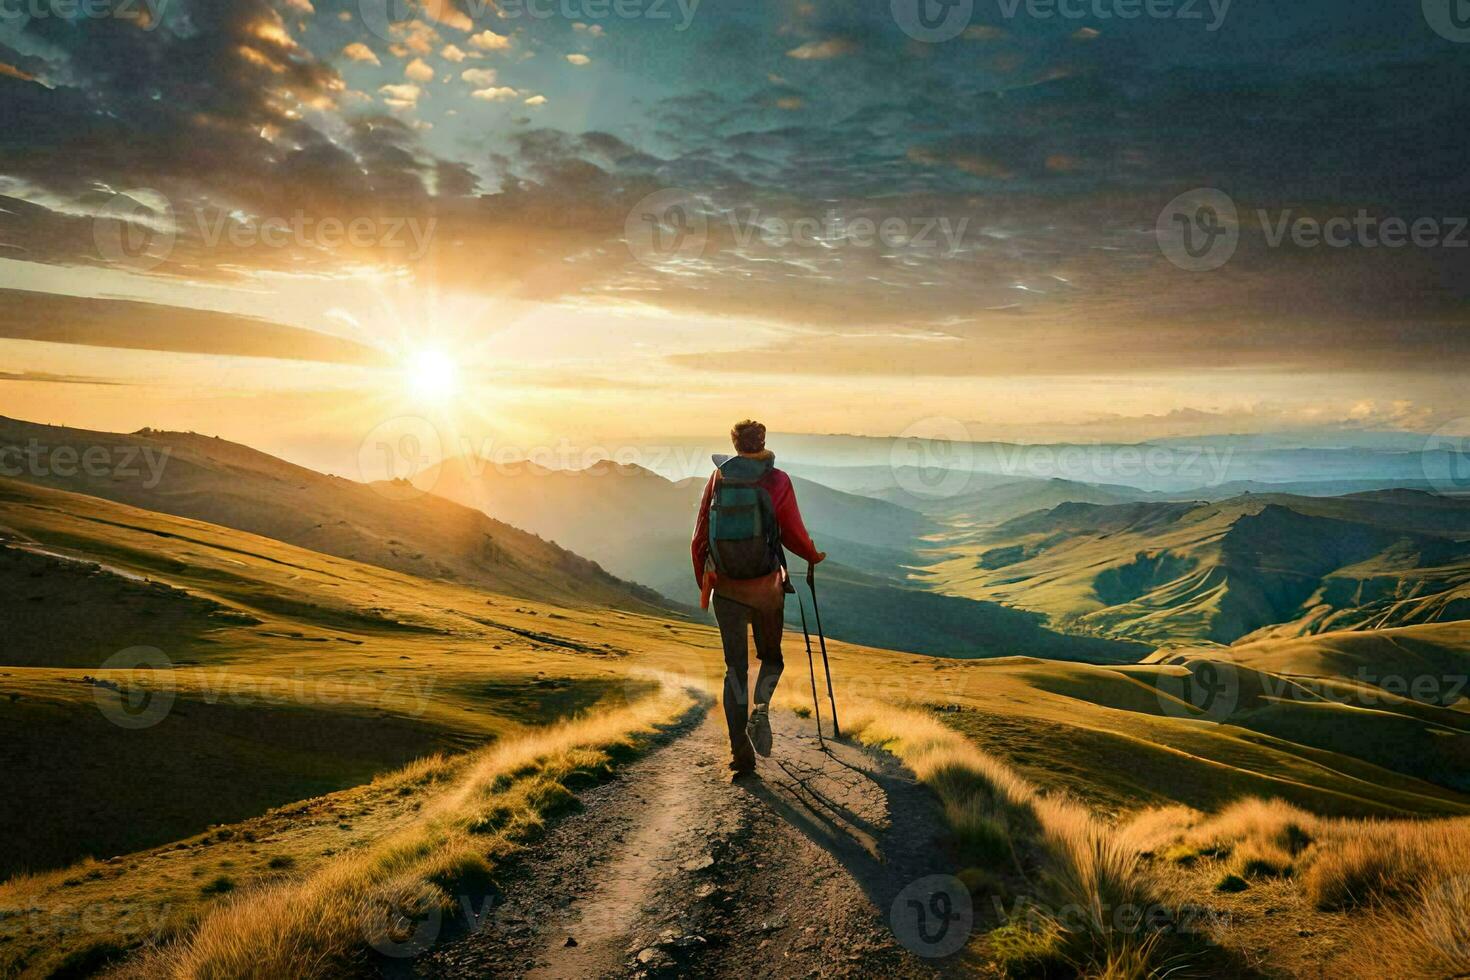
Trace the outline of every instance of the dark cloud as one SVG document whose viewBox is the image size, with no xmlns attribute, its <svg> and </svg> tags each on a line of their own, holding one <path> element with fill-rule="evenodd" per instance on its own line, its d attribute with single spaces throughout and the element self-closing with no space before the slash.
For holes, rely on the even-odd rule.
<svg viewBox="0 0 1470 980">
<path fill-rule="evenodd" d="M 349 364 L 381 365 L 387 361 L 382 353 L 351 341 L 250 317 L 119 300 L 82 298 L 15 290 L 0 290 L 0 338 L 100 347 L 302 360 Z"/>
</svg>

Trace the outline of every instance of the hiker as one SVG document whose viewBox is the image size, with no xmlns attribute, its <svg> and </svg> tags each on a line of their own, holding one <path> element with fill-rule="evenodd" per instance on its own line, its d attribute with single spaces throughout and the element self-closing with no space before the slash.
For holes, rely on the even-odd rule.
<svg viewBox="0 0 1470 980">
<path fill-rule="evenodd" d="M 814 566 L 827 556 L 816 549 L 804 525 L 789 476 L 774 466 L 774 454 L 765 449 L 766 426 L 746 419 L 732 427 L 731 437 L 737 456 L 713 455 L 715 468 L 704 490 L 691 544 L 694 573 L 701 590 L 701 607 L 707 609 L 712 601 L 723 644 L 726 673 L 722 700 L 732 749 L 731 769 L 737 777 L 755 772 L 756 754 L 770 756 L 772 739 L 768 707 L 784 667 L 781 648 L 785 594 L 794 591 L 787 574 L 784 547 Z M 754 709 L 749 706 L 747 631 L 753 632 L 760 667 L 754 691 Z"/>
</svg>

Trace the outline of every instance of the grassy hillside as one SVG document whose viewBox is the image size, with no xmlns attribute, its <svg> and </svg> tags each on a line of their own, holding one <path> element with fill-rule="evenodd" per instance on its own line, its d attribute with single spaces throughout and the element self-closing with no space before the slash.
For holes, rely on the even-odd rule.
<svg viewBox="0 0 1470 980">
<path fill-rule="evenodd" d="M 1447 621 L 1470 617 L 1470 501 L 1407 491 L 1386 491 L 1336 498 L 1250 495 L 1216 503 L 1063 504 L 951 542 L 947 559 L 925 570 L 932 586 L 948 593 L 1009 603 L 1045 613 L 1053 624 L 1076 631 L 1163 644 L 1205 641 L 1227 644 L 1262 630 L 1280 636 Z"/>
<path fill-rule="evenodd" d="M 375 487 L 305 469 L 244 446 L 196 434 L 145 430 L 129 435 L 54 427 L 0 418 L 0 446 L 7 447 L 9 471 L 18 479 L 273 538 L 311 550 L 427 578 L 453 580 L 509 594 L 561 602 L 588 602 L 645 610 L 664 606 L 661 599 L 647 590 L 616 579 L 590 561 L 480 512 L 415 490 L 406 484 Z M 17 454 L 35 445 L 38 463 L 21 463 Z M 103 465 L 80 465 L 92 453 Z"/>
</svg>

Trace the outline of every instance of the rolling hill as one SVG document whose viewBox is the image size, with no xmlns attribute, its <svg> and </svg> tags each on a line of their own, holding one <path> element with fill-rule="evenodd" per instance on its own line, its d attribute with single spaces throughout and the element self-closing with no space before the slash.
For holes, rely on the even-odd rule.
<svg viewBox="0 0 1470 980">
<path fill-rule="evenodd" d="M 14 478 L 273 538 L 311 550 L 427 578 L 448 579 L 528 598 L 644 609 L 669 608 L 661 598 L 649 590 L 615 578 L 590 561 L 486 514 L 404 486 L 373 486 L 315 472 L 241 445 L 197 434 L 146 430 L 127 435 L 40 425 L 0 417 L 0 447 L 7 447 L 7 473 Z M 21 462 L 29 447 L 39 463 Z"/>
<path fill-rule="evenodd" d="M 1254 634 L 1284 636 L 1440 622 L 1470 617 L 1470 501 L 1410 491 L 1381 491 L 1336 498 L 1248 495 L 1221 502 L 1140 502 L 1112 505 L 1070 503 L 1017 518 L 953 546 L 947 559 L 925 570 L 935 587 L 954 594 L 1003 602 L 1045 613 L 1053 625 L 1095 635 L 1126 637 L 1157 644 L 1206 642 L 1229 644 Z"/>
</svg>

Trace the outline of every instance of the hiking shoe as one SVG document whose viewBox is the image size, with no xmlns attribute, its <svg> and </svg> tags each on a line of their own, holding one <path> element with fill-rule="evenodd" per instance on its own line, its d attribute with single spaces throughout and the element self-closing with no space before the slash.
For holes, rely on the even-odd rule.
<svg viewBox="0 0 1470 980">
<path fill-rule="evenodd" d="M 748 738 L 744 744 L 732 752 L 732 758 L 728 768 L 737 775 L 752 773 L 756 770 L 756 758 Z"/>
<path fill-rule="evenodd" d="M 756 752 L 765 757 L 770 757 L 772 750 L 773 735 L 770 724 L 768 704 L 758 704 L 754 707 L 747 726 L 747 734 Z"/>
</svg>

